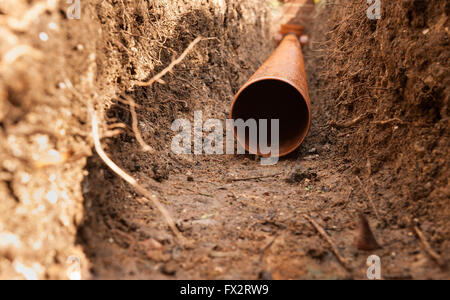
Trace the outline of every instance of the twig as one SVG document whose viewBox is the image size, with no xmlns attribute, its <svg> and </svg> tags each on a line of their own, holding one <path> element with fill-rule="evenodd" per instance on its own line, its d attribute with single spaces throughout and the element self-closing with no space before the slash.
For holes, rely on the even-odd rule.
<svg viewBox="0 0 450 300">
<path fill-rule="evenodd" d="M 261 263 L 263 260 L 264 256 L 268 249 L 272 247 L 272 246 L 275 242 L 278 237 L 278 235 L 275 235 L 271 241 L 266 245 L 264 247 L 261 251 L 261 254 L 259 260 Z"/>
<path fill-rule="evenodd" d="M 243 178 L 229 179 L 229 180 L 234 182 L 238 181 L 242 181 L 255 180 L 267 178 L 275 177 L 280 175 L 284 173 L 280 172 L 275 174 L 262 176 L 253 177 Z"/>
<path fill-rule="evenodd" d="M 91 102 L 89 102 L 88 106 L 92 124 L 92 134 L 96 151 L 99 156 L 110 169 L 128 183 L 139 193 L 146 198 L 152 201 L 154 205 L 161 213 L 165 219 L 171 229 L 176 236 L 183 244 L 184 238 L 176 227 L 176 226 L 172 218 L 168 212 L 155 195 L 151 194 L 149 191 L 144 188 L 131 176 L 124 171 L 112 161 L 104 151 L 101 144 L 100 140 L 98 124 L 98 120 L 96 112 Z"/>
<path fill-rule="evenodd" d="M 424 236 L 420 229 L 416 226 L 414 226 L 414 230 L 426 253 L 441 267 L 445 267 L 445 263 L 443 262 L 441 257 L 438 253 L 434 251 Z"/>
<path fill-rule="evenodd" d="M 340 263 L 346 270 L 350 270 L 350 268 L 348 267 L 346 259 L 341 256 L 337 247 L 331 239 L 323 228 L 313 219 L 307 215 L 305 213 L 304 218 L 306 219 L 312 224 L 319 233 L 328 243 L 331 247 L 333 252 L 337 259 Z"/>
<path fill-rule="evenodd" d="M 381 121 L 375 121 L 372 123 L 379 125 L 385 125 L 390 123 L 394 123 L 405 124 L 405 122 L 398 118 L 394 118 L 390 119 Z"/>
<path fill-rule="evenodd" d="M 376 216 L 379 221 L 382 221 L 382 218 L 381 218 L 375 205 L 373 199 L 371 195 L 363 184 L 359 177 L 357 175 L 356 178 L 360 185 L 362 189 L 365 193 L 369 201 L 370 205 L 372 208 Z"/>
<path fill-rule="evenodd" d="M 329 121 L 327 125 L 332 127 L 340 129 L 350 127 L 356 125 L 369 115 L 370 114 L 364 114 L 352 120 L 345 123 L 338 123 L 335 121 Z"/>
<path fill-rule="evenodd" d="M 195 46 L 197 44 L 204 39 L 203 37 L 199 36 L 194 41 L 190 43 L 186 49 L 181 55 L 180 57 L 170 63 L 171 64 L 158 74 L 148 81 L 146 82 L 137 82 L 136 85 L 141 87 L 150 86 L 154 83 L 157 82 L 163 82 L 162 79 L 166 74 L 172 71 L 175 66 L 183 61 L 184 59 Z"/>
<path fill-rule="evenodd" d="M 119 128 L 123 129 L 127 129 L 129 127 L 126 124 L 118 122 L 119 123 L 109 124 L 107 125 L 108 129 L 115 129 Z"/>
<path fill-rule="evenodd" d="M 152 108 L 147 107 L 139 105 L 140 104 L 135 103 L 135 108 L 138 109 L 144 109 L 150 112 L 154 112 L 154 109 Z M 119 98 L 118 100 L 117 98 L 117 102 L 119 103 L 115 104 L 122 108 L 124 107 L 120 105 L 122 104 L 129 105 L 129 102 Z"/>
<path fill-rule="evenodd" d="M 136 104 L 132 98 L 128 96 L 124 96 L 127 100 L 130 107 L 130 111 L 132 116 L 132 129 L 137 140 L 140 145 L 145 152 L 155 153 L 155 150 L 145 142 L 140 131 L 138 127 L 138 120 L 135 108 Z"/>
<path fill-rule="evenodd" d="M 121 129 L 117 129 L 115 130 L 110 130 L 103 135 L 102 137 L 105 138 L 110 138 L 118 136 L 124 133 L 123 132 Z"/>
<path fill-rule="evenodd" d="M 157 43 L 159 46 L 167 50 L 172 52 L 176 52 L 176 51 L 168 47 L 164 46 L 164 44 L 158 41 L 141 35 L 135 34 L 133 34 L 124 30 L 120 30 L 122 31 L 112 32 L 110 33 L 113 34 L 117 34 L 121 32 L 127 34 L 131 36 L 137 37 L 148 40 L 148 41 Z"/>
</svg>

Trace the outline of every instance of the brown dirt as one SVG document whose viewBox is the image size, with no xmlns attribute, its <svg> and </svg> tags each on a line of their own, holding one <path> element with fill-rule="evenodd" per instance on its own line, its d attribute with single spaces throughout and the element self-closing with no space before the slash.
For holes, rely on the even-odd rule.
<svg viewBox="0 0 450 300">
<path fill-rule="evenodd" d="M 18 28 L 13 21 L 45 1 L 16 1 L 14 6 L 0 5 L 0 209 L 0 278 L 66 278 L 73 268 L 73 256 L 80 260 L 83 278 L 164 279 L 304 279 L 365 278 L 367 256 L 374 254 L 381 256 L 384 278 L 450 278 L 448 270 L 438 267 L 429 257 L 413 233 L 411 225 L 418 225 L 432 246 L 447 263 L 450 259 L 449 243 L 448 130 L 448 14 L 449 6 L 444 0 L 428 5 L 421 1 L 383 4 L 383 18 L 378 21 L 367 21 L 365 5 L 344 0 L 316 11 L 316 22 L 309 32 L 313 39 L 305 50 L 313 109 L 312 131 L 301 148 L 275 166 L 264 167 L 252 156 L 176 156 L 170 153 L 171 123 L 178 118 L 193 119 L 193 110 L 203 110 L 203 118 L 225 118 L 234 93 L 274 49 L 272 17 L 279 15 L 277 2 L 247 1 L 131 1 L 123 0 L 83 4 L 82 20 L 66 20 L 66 2 L 42 11 L 31 23 Z M 87 104 L 90 99 L 105 113 L 102 122 L 108 124 L 122 123 L 126 125 L 121 134 L 102 141 L 112 159 L 161 199 L 190 243 L 184 246 L 178 245 L 159 212 L 129 186 L 113 174 L 92 151 Z M 164 77 L 165 84 L 157 83 L 150 87 L 135 87 L 134 82 L 148 79 L 165 67 L 199 35 L 212 38 L 201 42 L 173 72 Z M 371 252 L 356 250 L 353 241 L 360 211 L 366 215 L 382 248 Z M 158 153 L 144 153 L 131 130 L 131 114 L 121 98 L 125 93 L 138 103 L 139 126 L 144 138 Z M 305 218 L 306 213 L 324 227 L 348 263 L 348 270 L 341 266 L 324 240 Z M 11 61 L 11 49 L 27 51 Z M 368 198 L 373 201 L 382 219 L 378 221 Z M 48 34 L 47 42 L 39 38 L 41 31 Z M 342 126 L 362 115 L 352 126 Z"/>
<path fill-rule="evenodd" d="M 351 173 L 361 178 L 374 197 L 378 208 L 382 211 L 388 226 L 407 228 L 415 223 L 420 224 L 435 247 L 444 257 L 448 257 L 450 232 L 449 221 L 450 212 L 449 163 L 449 88 L 450 84 L 449 19 L 450 6 L 448 1 L 409 1 L 395 2 L 383 1 L 381 20 L 370 20 L 365 17 L 365 5 L 342 0 L 339 7 L 331 5 L 323 7 L 317 16 L 318 20 L 325 18 L 330 20 L 328 24 L 316 23 L 314 30 L 316 40 L 312 43 L 314 50 L 309 63 L 323 66 L 311 74 L 312 84 L 318 86 L 313 92 L 322 103 L 321 108 L 327 116 L 336 144 L 336 151 L 339 156 L 351 161 Z M 360 120 L 351 126 L 338 126 L 355 120 Z"/>
</svg>

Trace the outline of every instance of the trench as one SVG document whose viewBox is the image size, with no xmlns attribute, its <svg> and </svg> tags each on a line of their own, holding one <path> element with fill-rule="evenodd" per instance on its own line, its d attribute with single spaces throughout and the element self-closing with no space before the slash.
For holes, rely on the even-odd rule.
<svg viewBox="0 0 450 300">
<path fill-rule="evenodd" d="M 88 164 L 89 175 L 84 181 L 85 191 L 95 182 L 102 185 L 102 190 L 92 189 L 85 195 L 85 207 L 89 220 L 79 229 L 79 240 L 92 264 L 91 272 L 95 278 L 164 279 L 251 279 L 327 278 L 345 278 L 350 276 L 326 249 L 320 239 L 302 216 L 306 214 L 317 217 L 334 213 L 321 210 L 347 196 L 344 180 L 337 178 L 336 172 L 327 168 L 333 152 L 324 132 L 314 125 L 309 137 L 299 150 L 270 167 L 261 166 L 260 161 L 251 155 L 231 156 L 196 156 L 190 165 L 180 165 L 159 183 L 147 176 L 138 175 L 139 181 L 145 184 L 147 180 L 170 211 L 181 233 L 190 241 L 191 245 L 179 246 L 158 211 L 140 198 L 133 190 L 107 170 L 97 158 L 91 158 Z M 296 174 L 306 177 L 302 179 L 296 178 Z M 272 242 L 270 249 L 264 250 Z"/>
<path fill-rule="evenodd" d="M 186 118 L 191 118 L 194 110 L 201 108 L 206 110 L 204 118 L 212 117 L 222 119 L 227 116 L 233 95 L 251 74 L 251 70 L 228 65 L 216 57 L 222 64 L 215 65 L 209 72 L 192 80 L 188 77 L 183 82 L 173 77 L 174 87 L 161 85 L 150 89 L 140 88 L 133 91 L 132 96 L 140 106 L 146 106 L 150 97 L 161 101 L 156 112 L 137 110 L 146 129 L 156 126 L 159 131 L 153 144 L 159 152 L 155 155 L 143 153 L 132 134 L 125 134 L 108 141 L 108 154 L 144 186 L 154 192 L 169 210 L 183 236 L 188 240 L 187 244 L 179 245 L 158 210 L 108 169 L 98 157 L 92 156 L 85 167 L 89 174 L 83 181 L 85 220 L 78 230 L 77 239 L 89 260 L 91 277 L 97 279 L 364 279 L 367 257 L 373 253 L 383 257 L 385 278 L 410 278 L 412 272 L 419 277 L 433 266 L 425 265 L 415 271 L 405 267 L 417 261 L 421 246 L 412 240 L 406 227 L 389 226 L 377 219 L 369 202 L 368 192 L 359 185 L 354 176 L 355 162 L 343 155 L 338 140 L 343 136 L 326 126 L 331 120 L 332 113 L 321 95 L 322 86 L 316 78 L 325 67 L 311 62 L 317 53 L 307 46 L 304 51 L 311 98 L 312 124 L 308 137 L 298 149 L 272 166 L 262 166 L 255 155 L 194 155 L 176 156 L 170 153 L 170 124 L 180 110 Z M 382 248 L 369 252 L 359 251 L 354 245 L 358 216 L 361 212 L 367 217 Z M 311 222 L 311 218 L 323 227 L 347 262 L 345 267 Z M 217 82 L 226 82 L 226 100 L 212 92 L 206 95 L 199 92 L 208 80 L 213 90 Z M 130 113 L 118 104 L 107 112 L 127 124 L 131 122 Z M 253 70 L 260 65 L 273 49 L 273 45 L 267 44 L 263 54 L 251 61 Z M 177 28 L 181 30 L 195 14 L 188 14 Z M 384 206 L 379 210 L 382 215 L 390 215 L 389 208 Z M 207 23 L 211 16 L 202 16 L 202 22 Z M 162 94 L 171 101 L 160 100 Z M 219 46 L 209 41 L 210 48 Z M 165 62 L 169 62 L 171 58 L 168 53 Z M 213 80 L 218 73 L 220 78 Z"/>
<path fill-rule="evenodd" d="M 79 20 L 70 18 L 66 1 L 16 0 L 13 5 L 7 1 L 0 2 L 0 205 L 0 278 L 9 279 L 353 279 L 367 279 L 367 259 L 374 254 L 381 259 L 382 279 L 448 279 L 450 257 L 448 136 L 449 54 L 448 47 L 449 1 L 435 0 L 432 6 L 423 1 L 381 1 L 381 19 L 368 18 L 366 1 L 318 0 L 316 13 L 310 9 L 299 21 L 317 20 L 305 29 L 311 38 L 303 50 L 311 99 L 312 124 L 310 132 L 301 147 L 273 165 L 263 166 L 255 155 L 174 155 L 171 151 L 172 121 L 183 118 L 192 122 L 194 111 L 202 110 L 204 119 L 227 119 L 234 96 L 275 49 L 273 19 L 290 0 L 203 0 L 81 1 Z M 108 169 L 92 148 L 92 137 L 86 101 L 94 102 L 100 120 L 103 147 L 113 161 L 161 200 L 188 243 L 180 245 L 157 209 Z M 289 89 L 277 94 L 271 88 L 263 95 L 279 94 L 287 96 L 292 108 L 278 107 L 276 114 L 287 120 L 288 128 L 304 128 L 305 122 L 288 122 L 303 111 Z M 148 87 L 137 85 L 163 70 L 199 36 L 204 38 L 161 80 Z M 136 101 L 137 126 L 143 138 L 156 152 L 144 152 L 137 139 L 127 98 Z M 270 101 L 245 107 L 243 119 L 255 112 L 263 118 Z M 295 131 L 283 130 L 288 141 L 302 138 Z M 367 240 L 369 226 L 377 242 Z"/>
<path fill-rule="evenodd" d="M 168 152 L 168 141 L 157 158 L 142 153 L 132 136 L 123 136 L 114 139 L 108 145 L 108 154 L 145 187 L 153 191 L 169 210 L 183 236 L 189 241 L 187 245 L 179 245 L 158 211 L 124 182 L 109 170 L 98 157 L 94 156 L 89 159 L 86 169 L 89 174 L 83 182 L 85 221 L 78 231 L 78 242 L 83 248 L 89 260 L 91 276 L 96 279 L 272 279 L 318 278 L 325 279 L 352 277 L 328 251 L 303 214 L 321 218 L 322 214 L 336 214 L 322 209 L 347 196 L 348 190 L 343 178 L 339 178 L 336 171 L 331 168 L 334 151 L 330 138 L 320 125 L 324 120 L 324 115 L 315 113 L 310 134 L 301 147 L 272 166 L 262 166 L 259 158 L 253 155 L 186 155 L 179 157 Z M 129 113 L 122 108 L 112 108 L 111 114 L 117 115 L 125 122 L 131 122 Z M 226 116 L 230 107 L 229 102 L 223 105 Z M 138 90 L 135 94 L 136 100 L 145 91 Z M 160 120 L 163 124 L 170 124 L 171 119 Z M 297 105 L 298 101 L 295 95 L 292 99 Z"/>
</svg>

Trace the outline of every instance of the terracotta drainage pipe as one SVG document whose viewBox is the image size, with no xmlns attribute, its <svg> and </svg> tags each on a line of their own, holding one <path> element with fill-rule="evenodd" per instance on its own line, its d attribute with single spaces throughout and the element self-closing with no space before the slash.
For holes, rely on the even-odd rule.
<svg viewBox="0 0 450 300">
<path fill-rule="evenodd" d="M 279 119 L 280 125 L 279 156 L 285 156 L 298 148 L 306 137 L 310 129 L 311 119 L 310 100 L 306 78 L 306 73 L 299 38 L 300 32 L 291 31 L 285 35 L 275 52 L 269 58 L 237 93 L 232 104 L 230 116 L 233 120 L 241 119 L 245 120 L 252 119 L 258 120 L 263 119 Z M 235 127 L 235 134 L 239 143 L 249 152 L 249 139 L 247 134 L 245 140 L 240 140 Z M 266 139 L 270 142 L 270 130 Z M 258 155 L 265 156 L 260 154 L 258 149 Z"/>
</svg>

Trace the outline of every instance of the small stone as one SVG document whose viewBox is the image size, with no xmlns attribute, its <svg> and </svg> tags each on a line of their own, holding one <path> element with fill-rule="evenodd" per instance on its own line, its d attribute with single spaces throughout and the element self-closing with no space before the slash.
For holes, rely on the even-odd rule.
<svg viewBox="0 0 450 300">
<path fill-rule="evenodd" d="M 161 249 L 162 247 L 161 243 L 153 239 L 149 239 L 147 240 L 142 242 L 142 244 L 146 249 L 157 250 Z"/>
<path fill-rule="evenodd" d="M 13 261 L 15 257 L 19 252 L 20 249 L 22 249 L 22 243 L 19 238 L 19 237 L 11 233 L 4 233 L 0 232 L 0 256 L 4 256 L 7 259 Z"/>
<path fill-rule="evenodd" d="M 166 264 L 161 268 L 161 272 L 164 274 L 168 276 L 174 276 L 176 274 L 178 267 L 178 265 L 174 262 L 170 262 Z"/>
<path fill-rule="evenodd" d="M 315 259 L 322 260 L 327 254 L 327 252 L 322 249 L 316 248 L 311 248 L 307 250 L 306 254 L 311 257 Z"/>
<path fill-rule="evenodd" d="M 326 193 L 331 191 L 332 190 L 328 187 L 322 187 L 321 191 L 322 189 L 322 192 Z"/>
<path fill-rule="evenodd" d="M 317 152 L 317 148 L 312 148 L 307 152 L 311 154 L 316 154 Z"/>
<path fill-rule="evenodd" d="M 62 82 L 59 82 L 57 85 L 58 89 L 66 89 L 66 84 Z"/>
<path fill-rule="evenodd" d="M 300 38 L 300 42 L 302 45 L 306 45 L 309 41 L 309 37 L 306 35 L 302 35 Z"/>
<path fill-rule="evenodd" d="M 433 76 L 430 75 L 428 76 L 424 79 L 424 83 L 428 85 L 429 85 L 433 84 L 434 80 Z"/>
<path fill-rule="evenodd" d="M 164 253 L 160 250 L 149 250 L 145 252 L 147 258 L 156 262 L 166 263 L 170 261 L 171 257 L 171 255 L 166 253 Z"/>
<path fill-rule="evenodd" d="M 49 191 L 46 196 L 47 200 L 52 204 L 56 204 L 58 200 L 58 193 L 55 191 Z"/>
<path fill-rule="evenodd" d="M 170 235 L 164 232 L 158 232 L 154 234 L 153 233 L 153 238 L 163 245 L 171 243 L 172 239 Z"/>
<path fill-rule="evenodd" d="M 39 38 L 42 39 L 40 40 L 45 42 L 49 40 L 49 37 L 47 33 L 43 32 L 42 31 L 39 35 Z"/>
<path fill-rule="evenodd" d="M 258 278 L 261 280 L 273 280 L 272 274 L 268 271 L 267 271 L 264 270 L 259 273 Z"/>
</svg>

